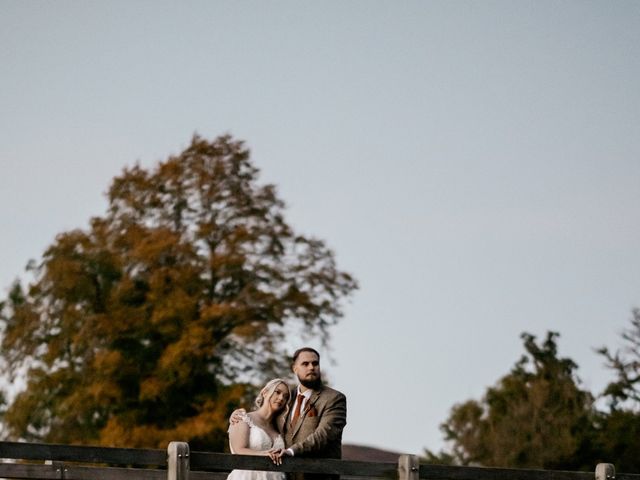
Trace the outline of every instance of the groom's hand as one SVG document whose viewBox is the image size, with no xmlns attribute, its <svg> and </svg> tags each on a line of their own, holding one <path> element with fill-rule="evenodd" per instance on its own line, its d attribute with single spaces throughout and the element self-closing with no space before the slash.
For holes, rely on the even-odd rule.
<svg viewBox="0 0 640 480">
<path fill-rule="evenodd" d="M 246 415 L 246 410 L 242 408 L 233 411 L 229 419 L 230 424 L 233 425 L 237 424 L 241 421 L 243 416 Z"/>
<path fill-rule="evenodd" d="M 277 465 L 281 465 L 282 463 L 282 457 L 286 455 L 285 450 L 283 449 L 273 449 L 268 452 L 268 456 L 272 459 L 273 463 Z"/>
</svg>

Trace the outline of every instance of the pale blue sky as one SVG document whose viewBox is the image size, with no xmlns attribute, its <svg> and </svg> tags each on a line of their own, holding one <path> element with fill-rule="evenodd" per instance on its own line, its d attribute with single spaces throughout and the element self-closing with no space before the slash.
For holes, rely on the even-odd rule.
<svg viewBox="0 0 640 480">
<path fill-rule="evenodd" d="M 640 297 L 640 3 L 629 1 L 216 1 L 0 1 L 0 221 L 0 287 L 4 291 L 30 258 L 38 258 L 58 232 L 80 227 L 105 210 L 104 193 L 115 174 L 138 160 L 147 167 L 186 147 L 194 131 L 210 138 L 228 132 L 248 143 L 265 182 L 274 182 L 288 205 L 288 219 L 299 231 L 324 238 L 336 251 L 340 267 L 354 274 L 362 283 L 334 334 L 332 355 L 336 363 L 324 362 L 325 374 L 349 397 L 349 419 L 344 441 L 411 453 L 443 446 L 439 426 L 453 404 L 480 395 L 512 366 L 522 352 L 520 332 L 542 335 L 549 329 L 560 331 L 560 354 L 574 358 L 586 387 L 597 393 L 611 376 L 592 349 L 604 344 L 614 347 Z"/>
</svg>

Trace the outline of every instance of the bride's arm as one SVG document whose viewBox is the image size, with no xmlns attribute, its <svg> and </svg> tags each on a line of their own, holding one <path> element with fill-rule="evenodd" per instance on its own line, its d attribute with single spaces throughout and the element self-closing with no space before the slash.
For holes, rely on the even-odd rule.
<svg viewBox="0 0 640 480">
<path fill-rule="evenodd" d="M 242 421 L 231 425 L 229 429 L 229 441 L 232 451 L 236 454 L 246 455 L 265 456 L 269 455 L 269 451 L 254 450 L 249 447 L 250 426 L 246 422 Z"/>
</svg>

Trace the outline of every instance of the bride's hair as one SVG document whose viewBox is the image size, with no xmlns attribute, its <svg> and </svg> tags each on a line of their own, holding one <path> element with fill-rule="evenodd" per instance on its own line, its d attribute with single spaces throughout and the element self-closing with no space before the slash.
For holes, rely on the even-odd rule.
<svg viewBox="0 0 640 480">
<path fill-rule="evenodd" d="M 278 384 L 283 383 L 286 387 L 288 391 L 289 389 L 288 385 L 286 381 L 280 378 L 276 378 L 271 380 L 263 387 L 258 395 L 255 400 L 255 404 L 258 409 L 263 405 L 264 401 L 269 399 L 272 396 Z M 287 407 L 285 407 L 285 411 L 288 407 L 288 401 L 287 403 Z"/>
<path fill-rule="evenodd" d="M 255 404 L 258 409 L 264 404 L 265 400 L 268 401 L 271 397 L 279 384 L 284 384 L 290 396 L 290 390 L 286 381 L 280 378 L 275 378 L 267 383 L 262 389 L 255 400 Z M 276 415 L 272 419 L 273 425 L 281 434 L 284 423 L 284 421 L 287 417 L 289 410 L 289 402 L 287 398 L 284 408 Z"/>
</svg>

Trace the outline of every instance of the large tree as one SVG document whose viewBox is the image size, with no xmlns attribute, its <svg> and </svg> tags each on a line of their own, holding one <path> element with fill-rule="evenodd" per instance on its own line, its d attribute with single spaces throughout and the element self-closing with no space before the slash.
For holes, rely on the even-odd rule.
<svg viewBox="0 0 640 480">
<path fill-rule="evenodd" d="M 448 419 L 441 427 L 450 446 L 449 450 L 437 454 L 427 451 L 427 460 L 434 463 L 526 468 L 580 468 L 588 455 L 584 450 L 589 448 L 588 436 L 591 432 L 593 409 L 593 400 L 590 393 L 581 389 L 575 373 L 576 365 L 571 359 L 558 357 L 556 334 L 551 331 L 540 345 L 532 334 L 522 334 L 526 353 L 515 365 L 509 374 L 503 377 L 495 386 L 488 388 L 482 400 L 469 400 L 453 407 Z"/>
<path fill-rule="evenodd" d="M 196 135 L 187 149 L 150 169 L 133 166 L 114 179 L 108 193 L 109 208 L 104 216 L 93 218 L 88 229 L 61 233 L 32 270 L 33 278 L 26 289 L 16 284 L 2 305 L 2 355 L 10 376 L 26 375 L 27 385 L 9 404 L 3 418 L 10 438 L 56 442 L 97 443 L 106 445 L 164 447 L 169 440 L 184 439 L 197 448 L 222 449 L 227 416 L 247 391 L 247 386 L 287 370 L 283 339 L 289 328 L 303 328 L 314 341 L 326 344 L 330 328 L 342 315 L 342 301 L 357 287 L 353 277 L 337 269 L 332 251 L 320 240 L 296 234 L 283 217 L 283 204 L 272 185 L 259 185 L 257 172 L 243 143 L 225 135 L 210 142 Z"/>
</svg>

